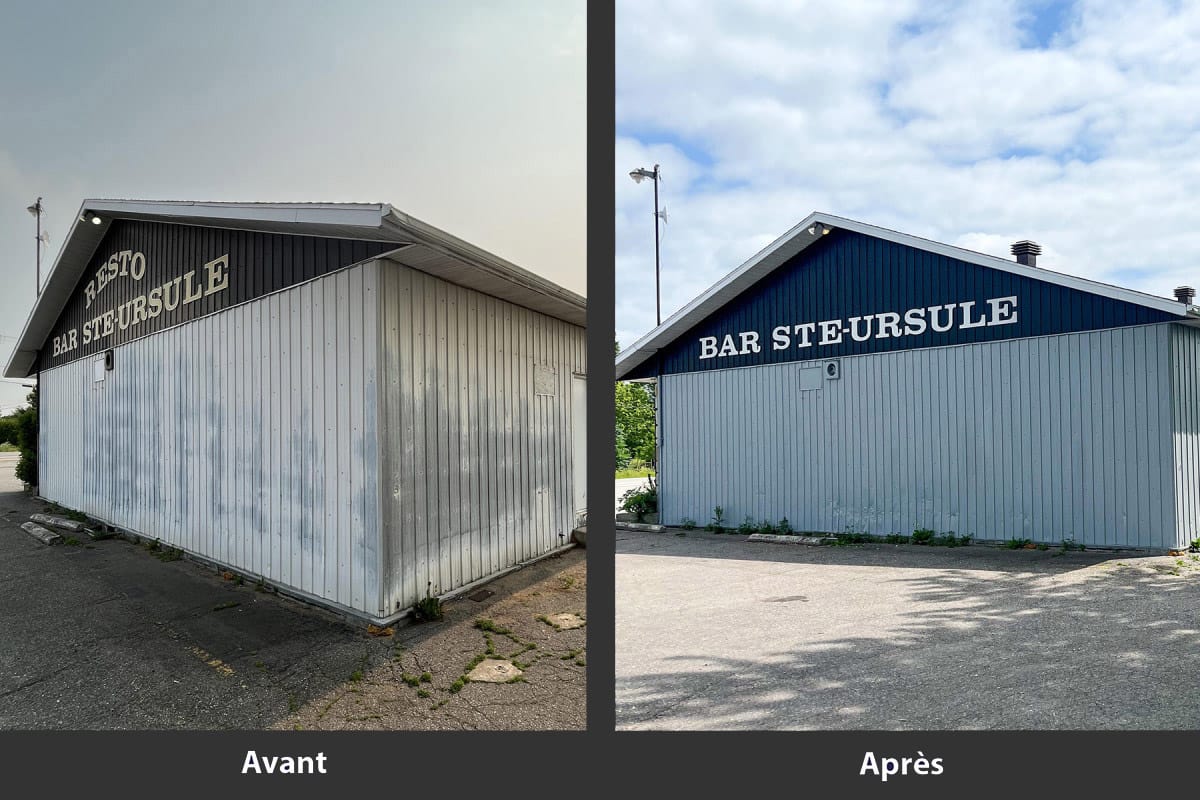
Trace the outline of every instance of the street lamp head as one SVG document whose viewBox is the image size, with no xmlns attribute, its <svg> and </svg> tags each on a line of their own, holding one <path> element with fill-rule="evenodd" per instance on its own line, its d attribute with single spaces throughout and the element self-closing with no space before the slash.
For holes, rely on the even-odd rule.
<svg viewBox="0 0 1200 800">
<path fill-rule="evenodd" d="M 34 216 L 38 216 L 41 210 L 40 202 L 33 205 L 27 207 L 27 211 Z"/>
<path fill-rule="evenodd" d="M 656 165 L 654 170 L 648 170 L 644 168 L 639 168 L 632 170 L 629 174 L 632 179 L 639 184 L 646 178 L 657 179 L 658 166 Z"/>
</svg>

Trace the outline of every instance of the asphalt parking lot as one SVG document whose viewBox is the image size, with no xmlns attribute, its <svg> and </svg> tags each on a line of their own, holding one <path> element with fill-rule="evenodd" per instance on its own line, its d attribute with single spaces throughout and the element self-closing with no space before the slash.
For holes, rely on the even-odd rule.
<svg viewBox="0 0 1200 800">
<path fill-rule="evenodd" d="M 1194 685 L 1200 664 L 1200 558 L 1084 552 L 1006 550 L 979 546 L 953 548 L 878 544 L 824 547 L 748 542 L 743 535 L 661 533 L 618 532 L 616 548 L 616 699 L 618 728 L 668 730 L 819 729 L 1194 729 L 1200 725 L 1200 690 Z"/>
<path fill-rule="evenodd" d="M 143 547 L 120 538 L 93 541 L 80 534 L 74 543 L 45 546 L 17 527 L 45 505 L 26 496 L 12 474 L 15 457 L 0 458 L 0 729 L 477 729 L 582 729 L 585 723 L 586 627 L 561 632 L 536 618 L 559 612 L 583 613 L 586 582 L 584 551 L 576 549 L 541 561 L 487 584 L 491 594 L 477 602 L 463 597 L 447 603 L 443 621 L 397 627 L 392 636 L 369 636 L 364 625 L 245 583 L 240 585 L 190 560 L 163 561 Z M 495 634 L 497 652 L 519 649 L 512 637 L 540 646 L 519 657 L 527 667 L 524 681 L 511 684 L 471 684 L 449 690 L 475 654 L 483 651 L 487 640 L 474 622 L 490 618 L 512 632 L 511 638 Z M 403 680 L 426 672 L 430 677 L 415 688 Z"/>
</svg>

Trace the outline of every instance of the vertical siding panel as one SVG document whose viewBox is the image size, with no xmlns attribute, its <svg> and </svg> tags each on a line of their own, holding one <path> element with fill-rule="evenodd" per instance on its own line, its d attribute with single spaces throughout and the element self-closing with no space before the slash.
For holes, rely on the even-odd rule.
<svg viewBox="0 0 1200 800">
<path fill-rule="evenodd" d="M 366 477 L 364 473 L 365 420 L 364 415 L 365 387 L 364 374 L 365 366 L 363 336 L 363 276 L 361 271 L 355 270 L 346 274 L 348 307 L 358 312 L 349 314 L 347 319 L 350 344 L 347 379 L 348 403 L 351 423 L 351 437 L 347 444 L 348 480 L 348 516 L 350 524 L 346 547 L 346 556 L 349 568 L 350 604 L 360 608 L 365 602 L 365 529 Z"/>
</svg>

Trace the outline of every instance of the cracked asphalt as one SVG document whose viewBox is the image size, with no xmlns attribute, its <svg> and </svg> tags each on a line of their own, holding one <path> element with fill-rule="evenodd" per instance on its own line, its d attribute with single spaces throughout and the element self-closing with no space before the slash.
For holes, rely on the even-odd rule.
<svg viewBox="0 0 1200 800">
<path fill-rule="evenodd" d="M 586 626 L 562 631 L 538 618 L 564 612 L 585 616 L 586 566 L 583 550 L 575 549 L 524 568 L 528 574 L 513 573 L 488 586 L 498 594 L 480 604 L 465 597 L 447 605 L 445 620 L 398 629 L 391 641 L 391 658 L 365 670 L 357 678 L 329 690 L 274 726 L 281 729 L 334 730 L 416 728 L 426 729 L 577 730 L 585 729 L 586 683 Z M 454 683 L 489 649 L 497 657 L 510 657 L 525 672 L 521 681 L 507 684 L 469 682 L 456 689 Z"/>
<path fill-rule="evenodd" d="M 1200 726 L 1200 695 L 1191 678 L 1200 668 L 1200 555 L 1167 556 L 1125 553 L 1008 550 L 977 546 L 953 548 L 874 544 L 836 548 L 748 542 L 745 536 L 669 530 L 663 533 L 618 532 L 616 544 L 616 712 L 618 728 L 665 730 L 964 730 L 1194 729 Z"/>
<path fill-rule="evenodd" d="M 370 637 L 363 625 L 288 598 L 222 579 L 220 575 L 190 560 L 161 561 L 142 547 L 118 538 L 47 547 L 17 527 L 46 505 L 25 495 L 12 473 L 16 458 L 0 454 L 0 729 L 291 729 L 312 718 L 311 727 L 415 729 L 460 728 L 584 728 L 586 654 L 568 660 L 558 657 L 583 646 L 584 629 L 557 632 L 535 619 L 538 613 L 584 612 L 585 563 L 583 550 L 572 550 L 510 574 L 486 586 L 496 594 L 480 603 L 462 598 L 446 604 L 447 616 L 442 622 L 397 627 L 394 637 Z M 496 686 L 468 685 L 453 695 L 448 689 L 466 653 L 485 648 L 483 633 L 472 624 L 479 617 L 509 620 L 514 635 L 542 646 L 526 673 L 527 682 Z M 400 679 L 405 669 L 432 672 L 428 706 Z"/>
</svg>

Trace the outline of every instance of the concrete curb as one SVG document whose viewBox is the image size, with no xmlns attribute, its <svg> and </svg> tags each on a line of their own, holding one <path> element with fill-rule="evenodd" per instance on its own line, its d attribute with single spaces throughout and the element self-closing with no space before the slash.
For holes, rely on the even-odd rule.
<svg viewBox="0 0 1200 800">
<path fill-rule="evenodd" d="M 618 521 L 615 527 L 619 530 L 639 531 L 648 532 L 661 532 L 665 530 L 665 526 L 661 525 L 644 523 L 624 522 Z"/>
<path fill-rule="evenodd" d="M 766 542 L 799 545 L 807 545 L 818 546 L 836 541 L 836 537 L 822 537 L 756 533 L 749 536 L 746 541 L 755 542 Z"/>
<path fill-rule="evenodd" d="M 25 531 L 45 545 L 53 545 L 60 544 L 63 540 L 60 535 L 40 526 L 30 520 L 19 526 Z"/>
</svg>

